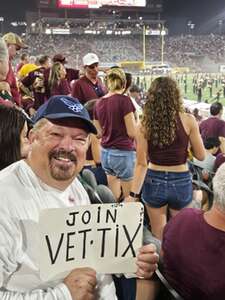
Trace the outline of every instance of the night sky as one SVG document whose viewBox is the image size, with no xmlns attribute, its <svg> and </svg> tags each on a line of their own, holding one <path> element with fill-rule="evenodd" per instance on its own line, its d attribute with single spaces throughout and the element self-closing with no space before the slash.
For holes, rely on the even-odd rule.
<svg viewBox="0 0 225 300">
<path fill-rule="evenodd" d="M 165 14 L 163 15 L 170 17 L 194 17 L 192 18 L 205 17 L 210 16 L 211 12 L 215 12 L 219 11 L 223 8 L 225 9 L 225 0 L 164 0 Z M 36 0 L 0 0 L 0 8 L 1 6 L 0 14 L 13 18 L 19 17 L 23 17 L 26 10 L 29 10 L 35 7 Z"/>
<path fill-rule="evenodd" d="M 206 21 L 219 13 L 224 10 L 225 12 L 225 0 L 164 0 L 164 12 L 162 16 L 170 24 L 175 22 L 182 19 L 188 20 L 189 19 L 196 23 L 196 26 L 202 22 L 206 22 Z M 32 8 L 36 7 L 36 0 L 0 0 L 0 16 L 4 16 L 9 21 L 15 20 L 19 20 L 24 19 L 26 9 L 27 10 L 32 10 Z M 225 16 L 224 21 L 225 23 Z"/>
</svg>

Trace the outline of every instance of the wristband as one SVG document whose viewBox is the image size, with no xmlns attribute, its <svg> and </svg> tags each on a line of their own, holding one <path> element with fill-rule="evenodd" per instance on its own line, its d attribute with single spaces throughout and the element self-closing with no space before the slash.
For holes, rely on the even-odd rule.
<svg viewBox="0 0 225 300">
<path fill-rule="evenodd" d="M 138 194 L 131 191 L 130 190 L 129 196 L 133 198 L 140 198 L 141 194 L 140 193 Z"/>
</svg>

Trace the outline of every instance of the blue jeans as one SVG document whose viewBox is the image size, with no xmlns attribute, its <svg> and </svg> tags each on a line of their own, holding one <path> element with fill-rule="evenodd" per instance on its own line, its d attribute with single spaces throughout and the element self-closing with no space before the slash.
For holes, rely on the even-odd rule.
<svg viewBox="0 0 225 300">
<path fill-rule="evenodd" d="M 166 205 L 173 209 L 179 210 L 187 206 L 192 200 L 192 184 L 191 175 L 189 171 L 183 172 L 173 172 L 157 171 L 148 169 L 144 183 L 142 193 L 142 197 L 144 202 L 148 205 L 155 208 L 159 208 Z"/>
<path fill-rule="evenodd" d="M 102 166 L 105 171 L 107 175 L 115 176 L 120 179 L 124 181 L 128 181 L 132 180 L 133 176 L 134 169 L 136 156 L 136 152 L 134 151 L 128 151 L 116 149 L 106 148 L 102 148 L 101 155 L 101 160 Z"/>
</svg>

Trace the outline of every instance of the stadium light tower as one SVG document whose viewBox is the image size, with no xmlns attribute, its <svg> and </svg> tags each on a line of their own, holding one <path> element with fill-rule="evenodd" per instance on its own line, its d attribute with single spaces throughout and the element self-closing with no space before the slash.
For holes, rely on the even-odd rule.
<svg viewBox="0 0 225 300">
<path fill-rule="evenodd" d="M 188 31 L 189 34 L 192 34 L 193 30 L 195 29 L 195 25 L 192 21 L 188 21 L 187 25 L 189 30 Z"/>
<path fill-rule="evenodd" d="M 159 23 L 161 24 L 159 24 L 160 32 L 161 48 L 161 65 L 165 64 L 164 63 L 164 48 L 165 40 L 164 38 L 166 33 L 165 29 L 164 24 Z"/>
<path fill-rule="evenodd" d="M 4 17 L 0 17 L 1 29 L 1 35 L 3 35 L 3 27 Z"/>
<path fill-rule="evenodd" d="M 223 24 L 223 20 L 219 19 L 218 22 L 218 31 L 220 35 L 222 34 Z"/>
<path fill-rule="evenodd" d="M 146 59 L 146 31 L 145 24 L 143 24 L 143 67 L 145 71 Z"/>
</svg>

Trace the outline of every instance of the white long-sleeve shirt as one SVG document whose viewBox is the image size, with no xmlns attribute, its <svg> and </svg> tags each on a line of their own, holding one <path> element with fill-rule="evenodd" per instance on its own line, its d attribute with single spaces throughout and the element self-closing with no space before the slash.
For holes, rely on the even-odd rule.
<svg viewBox="0 0 225 300">
<path fill-rule="evenodd" d="M 0 172 L 0 300 L 72 300 L 69 290 L 63 282 L 63 277 L 60 281 L 54 282 L 44 282 L 40 279 L 38 244 L 38 233 L 37 226 L 39 218 L 39 214 L 42 209 L 70 207 L 76 205 L 86 205 L 90 203 L 87 193 L 76 178 L 66 190 L 62 191 L 50 187 L 45 184 L 34 174 L 32 170 L 25 161 L 19 161 Z M 115 289 L 114 284 L 110 275 L 97 275 L 99 295 L 97 300 L 116 300 Z"/>
</svg>

